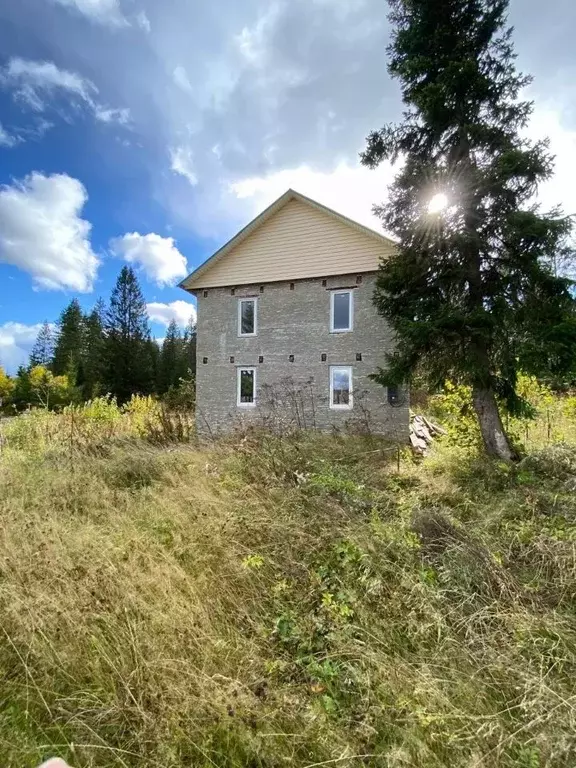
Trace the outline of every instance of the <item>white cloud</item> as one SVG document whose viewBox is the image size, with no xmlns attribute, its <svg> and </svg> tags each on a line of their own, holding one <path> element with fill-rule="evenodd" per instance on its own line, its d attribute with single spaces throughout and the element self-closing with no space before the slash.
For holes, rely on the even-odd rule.
<svg viewBox="0 0 576 768">
<path fill-rule="evenodd" d="M 274 27 L 281 17 L 283 11 L 282 6 L 278 3 L 272 3 L 265 8 L 253 26 L 247 26 L 243 27 L 239 35 L 235 36 L 235 42 L 242 56 L 249 64 L 257 66 L 263 65 L 268 53 L 268 42 L 270 37 L 274 32 Z"/>
<path fill-rule="evenodd" d="M 105 123 L 117 122 L 125 126 L 129 120 L 129 110 L 109 108 L 97 102 L 98 89 L 94 83 L 75 72 L 59 68 L 51 61 L 36 61 L 13 57 L 0 72 L 0 83 L 14 90 L 15 96 L 36 111 L 42 112 L 52 106 L 55 94 L 64 92 L 72 100 L 87 107 L 94 115 L 96 119 Z"/>
<path fill-rule="evenodd" d="M 172 237 L 163 237 L 154 233 L 142 235 L 137 232 L 132 232 L 111 240 L 110 246 L 115 255 L 122 257 L 126 262 L 140 266 L 150 280 L 161 286 L 172 285 L 178 280 L 184 278 L 188 273 L 186 259 L 178 250 Z"/>
<path fill-rule="evenodd" d="M 147 304 L 148 315 L 151 321 L 157 322 L 166 326 L 173 320 L 181 327 L 185 327 L 191 319 L 196 323 L 196 309 L 194 305 L 186 301 L 181 300 L 177 300 L 170 303 L 151 302 Z"/>
<path fill-rule="evenodd" d="M 85 16 L 90 20 L 95 22 L 112 26 L 126 26 L 128 23 L 121 11 L 118 0 L 51 0 L 51 2 L 76 11 Z"/>
<path fill-rule="evenodd" d="M 137 25 L 147 33 L 151 33 L 151 24 L 146 12 L 142 10 L 138 13 L 136 17 L 136 21 Z"/>
<path fill-rule="evenodd" d="M 14 88 L 17 96 L 25 101 L 29 106 L 38 111 L 42 111 L 46 106 L 46 102 L 56 90 L 61 90 L 78 97 L 82 101 L 92 105 L 92 95 L 97 94 L 97 88 L 92 82 L 81 77 L 76 73 L 63 69 L 58 68 L 53 62 L 45 61 L 35 61 L 12 57 L 0 75 L 1 81 Z"/>
<path fill-rule="evenodd" d="M 99 105 L 95 105 L 94 112 L 96 118 L 100 121 L 106 123 L 111 123 L 115 122 L 121 125 L 128 125 L 130 122 L 130 110 L 127 108 L 105 108 Z"/>
<path fill-rule="evenodd" d="M 387 187 L 393 177 L 393 170 L 387 163 L 373 171 L 361 166 L 353 167 L 341 162 L 334 171 L 325 173 L 314 171 L 307 166 L 279 171 L 264 177 L 248 178 L 231 184 L 229 190 L 236 199 L 249 204 L 248 214 L 253 216 L 260 212 L 290 188 L 307 196 L 366 226 L 381 232 L 381 224 L 372 212 L 372 206 L 386 199 Z"/>
<path fill-rule="evenodd" d="M 561 105 L 545 102 L 539 104 L 535 110 L 527 130 L 528 135 L 534 140 L 542 139 L 548 137 L 550 141 L 550 151 L 556 158 L 554 176 L 539 187 L 538 198 L 544 208 L 549 209 L 559 205 L 563 207 L 566 214 L 576 214 L 576 189 L 573 181 L 576 176 L 576 130 L 571 130 L 563 126 Z"/>
<path fill-rule="evenodd" d="M 7 322 L 0 326 L 0 366 L 4 368 L 7 372 L 13 374 L 20 365 L 26 364 L 31 350 L 36 340 L 38 334 L 43 324 L 26 325 L 16 322 Z"/>
<path fill-rule="evenodd" d="M 22 141 L 21 137 L 8 133 L 0 123 L 0 147 L 12 148 Z"/>
<path fill-rule="evenodd" d="M 224 222 L 226 216 L 237 218 L 241 211 L 245 219 L 257 215 L 287 190 L 291 188 L 381 233 L 380 221 L 372 214 L 372 206 L 387 200 L 387 186 L 393 181 L 395 169 L 385 163 L 374 171 L 359 165 L 353 166 L 342 161 L 333 171 L 325 172 L 316 171 L 305 165 L 292 169 L 283 169 L 266 175 L 249 177 L 232 182 L 222 189 L 217 203 L 211 202 L 212 212 L 205 209 L 201 203 L 197 213 L 207 223 L 219 219 Z M 555 173 L 552 179 L 542 184 L 538 192 L 538 199 L 546 209 L 561 204 L 567 214 L 576 214 L 576 188 L 573 181 L 576 174 L 576 130 L 570 131 L 562 125 L 561 112 L 558 105 L 542 104 L 537 106 L 526 134 L 534 140 L 549 137 L 551 151 L 556 157 Z"/>
<path fill-rule="evenodd" d="M 193 90 L 185 68 L 181 66 L 177 66 L 173 72 L 173 79 L 177 86 L 187 93 L 192 94 Z"/>
<path fill-rule="evenodd" d="M 174 221 L 221 240 L 289 185 L 374 226 L 369 205 L 386 198 L 386 184 L 371 188 L 356 166 L 368 132 L 402 117 L 400 85 L 386 76 L 386 49 L 390 31 L 379 0 L 224 0 L 221 13 L 213 13 L 209 4 L 170 0 L 170 13 L 159 13 L 161 3 L 118 0 L 55 0 L 93 17 L 101 16 L 103 7 L 122 12 L 135 29 L 135 41 L 123 34 L 98 36 L 83 23 L 75 26 L 81 38 L 70 40 L 66 25 L 45 24 L 45 14 L 19 15 L 35 37 L 45 39 L 46 49 L 60 51 L 58 62 L 74 70 L 79 56 L 88 62 L 95 82 L 106 96 L 116 92 L 119 106 L 130 105 L 133 122 L 145 116 L 136 128 L 149 152 L 140 154 L 152 186 L 150 193 L 165 205 Z M 576 66 L 569 37 L 576 18 L 576 4 L 567 0 L 552 0 L 556 10 L 543 16 L 536 0 L 524 0 L 511 10 L 521 67 L 536 74 L 536 100 L 553 99 L 565 109 L 563 127 L 569 134 L 558 134 L 552 148 L 558 148 L 557 179 L 541 189 L 543 193 L 562 202 L 568 212 L 576 211 L 571 158 L 575 156 L 569 130 L 576 127 L 570 99 Z M 20 3 L 7 3 L 16 18 Z M 338 180 L 345 178 L 352 186 L 343 190 Z M 284 178 L 299 171 L 295 181 Z M 344 163 L 351 175 L 340 171 Z"/>
<path fill-rule="evenodd" d="M 87 198 L 86 190 L 80 181 L 65 174 L 46 175 L 34 172 L 25 178 L 0 188 L 0 261 L 16 266 L 32 276 L 35 287 L 51 290 L 68 288 L 80 292 L 91 292 L 99 261 L 92 249 L 89 238 L 91 227 L 89 222 L 81 218 L 81 213 Z"/>
<path fill-rule="evenodd" d="M 187 179 L 192 186 L 197 186 L 198 180 L 194 167 L 193 155 L 192 151 L 188 148 L 182 146 L 180 147 L 174 148 L 170 151 L 171 165 L 171 170 Z"/>
</svg>

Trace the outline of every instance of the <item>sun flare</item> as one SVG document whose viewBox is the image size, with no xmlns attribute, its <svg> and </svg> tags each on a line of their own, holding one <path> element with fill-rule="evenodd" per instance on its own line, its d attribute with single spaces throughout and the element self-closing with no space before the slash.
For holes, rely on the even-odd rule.
<svg viewBox="0 0 576 768">
<path fill-rule="evenodd" d="M 428 212 L 431 214 L 439 213 L 447 208 L 449 203 L 447 196 L 443 193 L 436 193 L 430 200 L 428 204 Z"/>
</svg>

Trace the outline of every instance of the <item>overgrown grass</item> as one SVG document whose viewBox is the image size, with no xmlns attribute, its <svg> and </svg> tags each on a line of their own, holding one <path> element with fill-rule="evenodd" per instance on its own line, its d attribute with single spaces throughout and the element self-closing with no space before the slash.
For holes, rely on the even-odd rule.
<svg viewBox="0 0 576 768">
<path fill-rule="evenodd" d="M 149 396 L 134 395 L 125 405 L 119 406 L 114 398 L 106 395 L 80 405 L 68 405 L 59 413 L 45 409 L 34 409 L 4 423 L 0 420 L 0 449 L 22 451 L 28 454 L 41 455 L 51 451 L 67 452 L 71 460 L 78 451 L 83 453 L 96 451 L 113 443 L 119 444 L 137 438 L 160 444 L 174 442 L 190 442 L 195 438 L 194 415 L 190 409 L 171 408 Z"/>
<path fill-rule="evenodd" d="M 398 473 L 395 452 L 376 438 L 303 436 L 286 439 L 254 435 L 212 448 L 173 444 L 168 450 L 131 437 L 129 442 L 98 440 L 98 451 L 53 441 L 36 451 L 9 444 L 0 460 L 0 610 L 0 737 L 4 765 L 30 767 L 52 753 L 65 757 L 77 768 L 104 766 L 175 768 L 317 766 L 573 767 L 576 750 L 576 445 L 557 443 L 532 451 L 518 467 L 484 461 L 471 449 L 441 444 L 423 464 L 403 455 Z"/>
</svg>

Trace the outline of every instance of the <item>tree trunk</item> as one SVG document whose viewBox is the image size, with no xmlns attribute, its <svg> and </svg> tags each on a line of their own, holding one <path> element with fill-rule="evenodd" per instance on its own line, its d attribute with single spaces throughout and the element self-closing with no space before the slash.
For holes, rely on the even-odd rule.
<svg viewBox="0 0 576 768">
<path fill-rule="evenodd" d="M 487 455 L 506 461 L 514 461 L 519 457 L 512 448 L 504 429 L 493 390 L 480 387 L 473 387 L 473 404 L 478 420 Z"/>
</svg>

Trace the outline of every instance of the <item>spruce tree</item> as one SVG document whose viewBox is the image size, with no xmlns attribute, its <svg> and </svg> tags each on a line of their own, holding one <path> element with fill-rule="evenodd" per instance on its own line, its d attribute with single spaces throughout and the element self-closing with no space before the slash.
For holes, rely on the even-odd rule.
<svg viewBox="0 0 576 768">
<path fill-rule="evenodd" d="M 168 326 L 160 353 L 158 376 L 158 394 L 165 394 L 171 386 L 177 386 L 181 374 L 182 362 L 184 355 L 184 347 L 181 333 L 175 321 L 173 319 Z"/>
<path fill-rule="evenodd" d="M 146 304 L 135 274 L 131 267 L 125 266 L 121 271 L 111 297 L 110 306 L 106 314 L 105 331 L 106 383 L 108 390 L 122 402 L 126 402 L 134 393 L 149 394 L 153 389 L 153 377 L 150 343 L 151 342 Z"/>
<path fill-rule="evenodd" d="M 52 370 L 55 376 L 68 375 L 71 384 L 75 386 L 81 359 L 84 332 L 83 323 L 84 319 L 80 305 L 77 299 L 73 299 L 70 303 L 62 312 L 58 321 L 58 329 L 52 364 Z"/>
<path fill-rule="evenodd" d="M 81 386 L 83 399 L 89 400 L 101 393 L 105 376 L 105 338 L 104 329 L 106 310 L 103 300 L 99 299 L 94 308 L 83 320 L 83 328 L 82 351 L 79 368 L 77 384 Z"/>
<path fill-rule="evenodd" d="M 54 335 L 51 326 L 46 320 L 41 327 L 34 346 L 30 355 L 29 364 L 32 367 L 41 365 L 47 368 L 51 368 L 54 351 Z"/>
<path fill-rule="evenodd" d="M 398 346 L 377 378 L 384 384 L 407 382 L 418 369 L 434 387 L 448 379 L 469 384 L 487 453 L 509 460 L 515 456 L 502 424 L 499 403 L 514 414 L 526 407 L 515 391 L 519 370 L 536 375 L 562 376 L 574 365 L 576 342 L 574 304 L 569 281 L 555 275 L 552 264 L 565 245 L 571 222 L 557 210 L 545 214 L 533 203 L 538 184 L 551 177 L 553 164 L 545 142 L 531 143 L 521 135 L 532 111 L 532 103 L 518 99 L 530 79 L 516 72 L 511 29 L 507 28 L 507 0 L 389 0 L 392 31 L 388 72 L 400 82 L 406 110 L 403 121 L 370 134 L 362 160 L 370 168 L 385 160 L 402 160 L 402 166 L 391 187 L 388 202 L 375 208 L 386 229 L 398 237 L 398 254 L 380 265 L 374 303 L 396 333 Z"/>
</svg>

